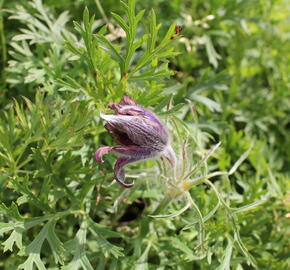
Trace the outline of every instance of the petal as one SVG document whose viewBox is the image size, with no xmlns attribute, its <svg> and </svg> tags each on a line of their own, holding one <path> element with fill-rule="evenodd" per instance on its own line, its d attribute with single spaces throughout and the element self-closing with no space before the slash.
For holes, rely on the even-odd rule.
<svg viewBox="0 0 290 270">
<path fill-rule="evenodd" d="M 112 103 L 108 105 L 109 108 L 113 110 L 117 113 L 121 113 L 121 111 L 122 107 L 127 106 L 135 106 L 138 104 L 133 100 L 131 99 L 129 95 L 125 95 L 121 100 L 120 102 L 116 103 Z"/>
<path fill-rule="evenodd" d="M 122 132 L 115 128 L 111 124 L 107 122 L 104 126 L 109 132 L 113 138 L 113 140 L 117 143 L 121 145 L 134 145 L 134 144 L 130 139 L 126 133 Z"/>
<path fill-rule="evenodd" d="M 123 168 L 125 165 L 152 157 L 155 155 L 150 150 L 150 149 L 142 147 L 133 146 L 129 146 L 119 147 L 115 146 L 113 150 L 114 151 L 122 154 L 123 156 L 118 159 L 114 167 L 114 174 L 116 181 L 118 181 L 123 187 L 128 188 L 132 187 L 135 183 L 129 184 L 124 183 L 125 177 L 125 172 Z"/>
<path fill-rule="evenodd" d="M 114 103 L 112 104 L 110 104 L 109 107 L 110 108 L 116 112 L 116 114 L 121 115 L 129 115 L 133 116 L 144 115 L 144 110 L 141 106 L 137 105 L 121 105 Z"/>
<path fill-rule="evenodd" d="M 168 134 L 166 130 L 160 122 L 160 124 L 146 117 L 139 116 L 117 115 L 103 115 L 102 113 L 101 117 L 107 121 L 114 129 L 120 133 L 125 133 L 135 146 L 136 145 L 143 146 L 151 148 L 152 150 L 161 151 L 164 149 L 168 142 Z"/>
<path fill-rule="evenodd" d="M 106 155 L 107 153 L 112 152 L 118 153 L 124 156 L 132 158 L 137 158 L 138 160 L 153 157 L 158 155 L 158 152 L 154 151 L 153 152 L 150 148 L 137 146 L 135 145 L 129 145 L 127 146 L 104 146 L 99 148 L 95 153 L 95 160 L 100 163 L 104 162 L 102 158 L 102 156 Z"/>
<path fill-rule="evenodd" d="M 137 104 L 134 100 L 133 101 L 129 95 L 125 95 L 120 102 L 120 104 L 125 105 L 137 105 Z"/>
<path fill-rule="evenodd" d="M 137 158 L 138 160 L 143 159 L 150 158 L 154 157 L 158 155 L 158 152 L 156 151 L 152 151 L 152 149 L 148 147 L 142 147 L 135 145 L 130 145 L 128 146 L 113 146 L 111 151 L 121 154 L 123 156 L 133 158 Z"/>
<path fill-rule="evenodd" d="M 95 160 L 100 163 L 102 163 L 105 161 L 102 158 L 102 156 L 112 151 L 113 147 L 109 146 L 105 146 L 101 147 L 98 149 L 97 150 L 95 153 Z"/>
<path fill-rule="evenodd" d="M 130 145 L 128 146 L 105 146 L 98 149 L 95 154 L 95 158 L 97 162 L 103 162 L 102 156 L 110 152 L 114 152 L 118 153 L 122 155 L 117 161 L 114 167 L 114 174 L 115 178 L 123 187 L 128 188 L 132 187 L 135 184 L 127 184 L 124 182 L 125 176 L 125 172 L 123 168 L 126 165 L 130 163 L 142 160 L 153 157 L 159 154 L 157 153 L 159 152 L 152 152 L 151 149 L 145 147 L 141 147 L 134 145 Z"/>
<path fill-rule="evenodd" d="M 125 172 L 123 168 L 125 165 L 133 162 L 138 161 L 138 158 L 120 157 L 117 161 L 114 167 L 114 175 L 117 182 L 123 186 L 123 187 L 128 188 L 132 187 L 134 184 L 135 183 L 127 184 L 124 182 L 125 178 Z"/>
</svg>

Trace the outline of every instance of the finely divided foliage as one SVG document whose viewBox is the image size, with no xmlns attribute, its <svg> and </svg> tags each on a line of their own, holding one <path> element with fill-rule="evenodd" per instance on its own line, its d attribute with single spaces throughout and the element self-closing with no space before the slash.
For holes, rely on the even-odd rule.
<svg viewBox="0 0 290 270">
<path fill-rule="evenodd" d="M 135 269 L 214 269 L 223 270 L 264 269 L 283 270 L 289 269 L 289 232 L 287 225 L 289 199 L 288 150 L 290 143 L 288 134 L 289 94 L 285 90 L 289 85 L 287 57 L 278 56 L 288 51 L 285 45 L 289 41 L 282 23 L 289 6 L 282 1 L 208 1 L 126 1 L 75 1 L 48 1 L 0 0 L 0 86 L 4 91 L 0 93 L 0 269 L 48 270 Z M 116 149 L 123 156 L 103 155 Z M 122 147 L 115 146 L 107 130 Z M 149 153 L 140 152 L 140 146 L 147 149 Z M 157 9 L 149 10 L 149 2 Z M 126 183 L 123 168 L 126 164 Z M 107 107 L 116 111 L 114 116 Z M 140 160 L 144 162 L 128 164 Z M 123 186 L 117 185 L 115 179 Z"/>
</svg>

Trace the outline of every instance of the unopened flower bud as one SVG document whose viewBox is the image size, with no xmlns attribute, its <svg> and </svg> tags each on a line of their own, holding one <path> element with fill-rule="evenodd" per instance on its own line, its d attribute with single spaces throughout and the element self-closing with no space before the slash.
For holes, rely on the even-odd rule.
<svg viewBox="0 0 290 270">
<path fill-rule="evenodd" d="M 127 95 L 122 98 L 121 102 L 109 104 L 108 107 L 115 111 L 116 114 L 110 115 L 101 114 L 101 116 L 106 122 L 105 127 L 112 136 L 115 142 L 120 145 L 114 146 L 104 146 L 97 149 L 95 156 L 96 162 L 103 162 L 102 156 L 110 152 L 115 152 L 121 155 L 117 160 L 114 169 L 114 175 L 116 180 L 124 187 L 128 188 L 133 186 L 135 184 L 128 184 L 124 182 L 125 177 L 124 166 L 130 163 L 146 159 L 160 156 L 164 156 L 174 168 L 176 161 L 175 155 L 169 143 L 169 136 L 167 130 L 158 118 L 151 112 L 145 109 L 134 101 Z"/>
</svg>

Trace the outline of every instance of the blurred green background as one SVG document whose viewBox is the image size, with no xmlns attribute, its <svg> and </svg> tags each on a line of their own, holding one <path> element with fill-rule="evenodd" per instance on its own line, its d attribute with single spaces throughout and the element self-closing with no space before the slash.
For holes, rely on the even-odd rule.
<svg viewBox="0 0 290 270">
<path fill-rule="evenodd" d="M 120 98 L 127 91 L 140 103 L 158 112 L 162 109 L 158 104 L 170 100 L 174 105 L 183 104 L 174 111 L 181 121 L 190 125 L 197 121 L 190 113 L 192 108 L 198 121 L 198 137 L 190 143 L 195 157 L 202 156 L 203 151 L 219 140 L 223 144 L 209 165 L 209 170 L 228 170 L 241 155 L 252 145 L 252 151 L 233 177 L 212 179 L 226 200 L 235 207 L 267 198 L 263 205 L 240 215 L 237 221 L 243 242 L 256 261 L 259 269 L 290 270 L 290 150 L 290 2 L 286 0 L 213 0 L 209 1 L 161 0 L 136 1 L 136 11 L 146 10 L 137 28 L 137 39 L 143 35 L 151 15 L 151 8 L 155 10 L 157 22 L 162 24 L 157 37 L 159 43 L 173 22 L 182 27 L 181 35 L 172 41 L 171 45 L 179 54 L 164 61 L 173 74 L 158 79 L 119 83 L 120 74 L 117 65 L 110 56 L 100 49 L 96 49 L 96 68 L 101 76 L 97 78 L 90 66 L 91 56 L 74 53 L 67 40 L 83 45 L 81 35 L 75 28 L 73 21 L 82 22 L 85 6 L 95 18 L 92 33 L 98 32 L 105 24 L 110 25 L 106 33 L 115 33 L 111 40 L 122 51 L 126 42 L 110 12 L 125 16 L 124 10 L 117 0 L 94 1 L 90 0 L 36 0 L 32 2 L 24 0 L 0 0 L 0 121 L 0 199 L 3 204 L 0 210 L 0 229 L 2 246 L 0 252 L 0 269 L 10 270 L 21 264 L 33 250 L 27 247 L 39 233 L 41 226 L 20 230 L 23 245 L 16 239 L 9 243 L 5 242 L 9 235 L 4 224 L 61 212 L 68 209 L 89 211 L 90 218 L 97 224 L 102 224 L 102 228 L 95 227 L 103 248 L 96 247 L 94 233 L 87 234 L 87 242 L 80 244 L 87 253 L 83 263 L 73 268 L 73 263 L 78 262 L 76 253 L 82 258 L 85 251 L 75 251 L 77 244 L 69 251 L 75 238 L 83 224 L 77 216 L 63 218 L 54 228 L 64 246 L 55 252 L 63 253 L 64 260 L 55 261 L 46 242 L 41 250 L 41 257 L 47 269 L 254 269 L 236 244 L 232 250 L 229 236 L 234 230 L 227 225 L 231 222 L 224 218 L 223 208 L 205 224 L 207 255 L 200 260 L 193 256 L 197 243 L 197 227 L 181 233 L 180 229 L 196 215 L 190 214 L 169 219 L 149 219 L 147 215 L 153 212 L 155 204 L 164 193 L 155 182 L 156 191 L 150 194 L 152 186 L 143 182 L 153 177 L 145 171 L 154 168 L 154 162 L 134 166 L 128 171 L 135 175 L 144 169 L 144 177 L 140 176 L 139 185 L 128 193 L 106 181 L 112 172 L 114 157 L 108 157 L 109 164 L 97 166 L 92 159 L 95 149 L 101 145 L 109 145 L 113 142 L 103 128 L 96 111 L 104 111 L 107 104 Z M 193 189 L 190 193 L 205 214 L 214 204 L 211 190 L 202 185 Z M 183 201 L 175 200 L 166 211 L 173 212 L 183 207 Z M 27 263 L 22 269 L 45 269 L 39 266 Z M 113 202 L 122 201 L 125 196 L 128 200 L 116 210 Z M 136 58 L 145 50 L 143 44 L 136 52 Z M 86 208 L 89 189 L 91 206 Z M 48 129 L 39 130 L 42 124 Z M 92 268 L 85 261 L 90 260 Z M 119 248 L 123 248 L 123 258 Z"/>
</svg>

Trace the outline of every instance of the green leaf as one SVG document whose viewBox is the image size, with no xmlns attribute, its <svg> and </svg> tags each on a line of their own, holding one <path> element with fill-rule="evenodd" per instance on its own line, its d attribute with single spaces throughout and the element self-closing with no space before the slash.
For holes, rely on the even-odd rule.
<svg viewBox="0 0 290 270">
<path fill-rule="evenodd" d="M 156 25 L 156 14 L 154 10 L 152 8 L 150 16 L 151 14 L 151 19 L 149 27 L 149 37 L 148 42 L 147 49 L 149 53 L 153 51 L 155 47 L 157 37 L 158 29 Z"/>
<path fill-rule="evenodd" d="M 116 246 L 107 241 L 103 236 L 107 235 L 111 235 L 111 237 L 117 236 L 118 237 L 114 232 L 110 232 L 106 230 L 104 232 L 104 228 L 100 227 L 99 225 L 92 221 L 90 221 L 90 224 L 89 229 L 91 232 L 96 238 L 96 240 L 102 251 L 107 257 L 109 253 L 110 254 L 111 254 L 116 258 L 124 256 L 123 252 L 123 248 L 119 247 Z"/>
<path fill-rule="evenodd" d="M 175 31 L 176 23 L 172 23 L 169 28 L 166 34 L 162 40 L 156 48 L 155 51 L 158 52 L 165 47 L 171 42 L 171 39 L 170 39 L 172 35 L 173 35 Z"/>
<path fill-rule="evenodd" d="M 176 237 L 171 237 L 171 241 L 172 245 L 173 246 L 177 249 L 181 251 L 186 255 L 187 259 L 191 260 L 194 259 L 193 250 L 190 249 L 186 244 Z"/>
<path fill-rule="evenodd" d="M 169 115 L 177 113 L 177 112 L 187 104 L 184 103 L 180 103 L 178 104 L 172 108 L 165 112 L 161 112 L 160 115 Z"/>
<path fill-rule="evenodd" d="M 30 254 L 28 258 L 23 264 L 19 265 L 17 269 L 29 270 L 33 270 L 34 268 L 34 264 L 35 264 L 38 270 L 47 270 L 45 266 L 41 260 L 40 258 L 40 254 Z"/>
<path fill-rule="evenodd" d="M 240 157 L 235 163 L 232 167 L 229 172 L 229 175 L 233 174 L 238 168 L 246 159 L 254 146 L 254 140 L 251 145 L 247 150 L 247 151 L 240 156 Z"/>
<path fill-rule="evenodd" d="M 0 203 L 0 213 L 2 213 L 12 219 L 18 221 L 22 221 L 24 220 L 22 216 L 20 214 L 18 210 L 18 209 L 17 205 L 13 202 L 10 207 L 6 207 L 6 205 L 2 203 L 1 205 Z"/>
<path fill-rule="evenodd" d="M 129 78 L 130 81 L 138 81 L 151 80 L 155 80 L 162 77 L 166 77 L 172 75 L 172 72 L 170 71 L 159 71 L 159 72 L 152 73 L 154 72 L 143 73 L 142 75 L 130 77 Z"/>
<path fill-rule="evenodd" d="M 40 232 L 34 239 L 25 249 L 25 254 L 29 256 L 28 257 L 26 261 L 18 267 L 21 269 L 28 270 L 33 269 L 33 265 L 35 264 L 39 270 L 44 270 L 46 269 L 40 257 L 41 249 L 45 239 L 47 239 L 51 248 L 52 248 L 53 254 L 55 258 L 55 261 L 58 262 L 62 263 L 63 262 L 62 255 L 64 250 L 62 244 L 58 238 L 55 234 L 54 230 L 56 221 L 52 220 L 47 222 Z"/>
<path fill-rule="evenodd" d="M 26 195 L 27 200 L 38 208 L 46 212 L 51 212 L 49 205 L 39 200 L 39 199 L 36 195 L 32 193 L 28 186 L 28 183 L 29 179 L 26 175 L 26 177 L 15 179 L 11 179 L 13 186 L 17 191 L 24 195 Z"/>
<path fill-rule="evenodd" d="M 41 248 L 45 239 L 47 238 L 48 231 L 50 225 L 51 227 L 52 221 L 49 222 L 47 222 L 43 228 L 42 228 L 40 232 L 28 246 L 26 247 L 25 252 L 27 255 L 32 254 L 36 254 L 41 252 Z"/>
<path fill-rule="evenodd" d="M 13 223 L 6 223 L 0 222 L 0 236 L 4 234 L 3 233 L 7 232 L 14 229 L 14 227 Z"/>
<path fill-rule="evenodd" d="M 218 270 L 230 270 L 230 265 L 232 253 L 233 247 L 233 243 L 231 239 L 229 237 L 228 240 L 228 244 L 226 249 L 225 252 L 223 260 L 221 264 L 217 269 Z"/>
<path fill-rule="evenodd" d="M 84 50 L 82 48 L 78 48 L 78 47 L 74 45 L 73 41 L 68 39 L 68 38 L 65 39 L 66 43 L 65 44 L 67 49 L 69 50 L 76 55 L 82 56 L 84 54 Z"/>
<path fill-rule="evenodd" d="M 214 112 L 215 111 L 219 112 L 221 111 L 221 107 L 220 104 L 219 104 L 213 100 L 207 97 L 199 95 L 194 94 L 192 95 L 191 95 L 190 99 L 193 101 L 199 102 L 205 105 L 209 110 Z"/>
<path fill-rule="evenodd" d="M 117 237 L 122 237 L 122 234 L 120 233 L 109 230 L 106 226 L 99 224 L 95 222 L 90 219 L 89 221 L 89 225 L 91 226 L 93 230 L 104 237 L 112 237 L 110 238 Z"/>
<path fill-rule="evenodd" d="M 22 247 L 22 234 L 24 230 L 23 228 L 17 227 L 16 227 L 13 232 L 12 232 L 7 240 L 2 243 L 2 244 L 4 247 L 4 252 L 6 252 L 8 250 L 13 251 L 13 248 L 14 242 L 18 248 L 21 249 Z"/>
<path fill-rule="evenodd" d="M 49 243 L 51 249 L 53 253 L 54 259 L 55 257 L 55 261 L 56 265 L 58 263 L 63 264 L 64 262 L 63 257 L 64 251 L 65 251 L 62 243 L 56 234 L 55 231 L 56 220 L 52 220 L 51 222 L 48 222 L 49 226 L 48 225 L 47 237 L 46 237 Z"/>
<path fill-rule="evenodd" d="M 204 223 L 210 219 L 217 211 L 219 208 L 221 204 L 219 201 L 215 206 L 208 214 L 203 217 L 203 221 Z M 182 228 L 182 230 L 187 230 L 191 228 L 196 224 L 199 222 L 199 218 L 196 218 L 192 220 L 191 223 Z"/>
<path fill-rule="evenodd" d="M 190 96 L 192 94 L 197 94 L 205 90 L 218 89 L 223 89 L 223 90 L 227 89 L 227 86 L 226 85 L 228 81 L 231 77 L 230 75 L 223 72 L 216 75 L 212 78 L 209 77 L 204 75 L 204 76 L 201 77 L 195 86 L 188 91 L 188 96 Z"/>
<path fill-rule="evenodd" d="M 89 11 L 87 7 L 85 7 L 83 14 L 83 22 L 84 20 L 85 27 L 89 26 L 90 22 L 89 13 Z"/>
<path fill-rule="evenodd" d="M 171 214 L 163 215 L 147 215 L 153 218 L 171 218 L 176 217 L 180 215 L 184 212 L 189 208 L 190 208 L 191 204 L 189 203 L 187 203 L 184 207 L 177 211 Z"/>
<path fill-rule="evenodd" d="M 207 35 L 206 34 L 203 38 L 205 42 L 206 48 L 207 53 L 209 61 L 214 67 L 215 68 L 219 67 L 218 66 L 218 59 L 221 59 L 221 57 L 216 51 L 212 43 L 211 38 Z"/>
<path fill-rule="evenodd" d="M 113 44 L 104 37 L 98 34 L 95 34 L 96 38 L 100 44 L 101 49 L 102 48 L 111 55 L 112 58 L 117 61 L 120 67 L 121 71 L 123 71 L 124 67 L 124 61 L 123 57 L 119 54 L 116 48 L 115 48 Z"/>
<path fill-rule="evenodd" d="M 155 112 L 159 113 L 164 107 L 168 105 L 172 97 L 172 94 L 168 94 L 170 95 L 166 95 L 160 102 L 159 101 L 155 108 Z"/>
<path fill-rule="evenodd" d="M 142 18 L 145 12 L 145 10 L 140 10 L 142 11 L 139 11 L 135 18 L 135 23 L 137 26 L 137 24 Z"/>
<path fill-rule="evenodd" d="M 71 262 L 67 265 L 62 267 L 61 269 L 64 270 L 77 270 L 81 268 L 81 267 L 85 270 L 93 270 L 93 268 L 90 263 L 86 255 L 85 247 L 86 245 L 86 239 L 87 231 L 86 227 L 87 227 L 86 221 L 84 221 L 81 226 L 81 227 L 78 231 L 73 242 L 74 248 L 74 256 Z"/>
<path fill-rule="evenodd" d="M 129 26 L 128 26 L 123 18 L 117 14 L 113 12 L 111 12 L 112 16 L 117 22 L 120 26 L 126 33 L 128 36 L 129 32 Z"/>
</svg>

